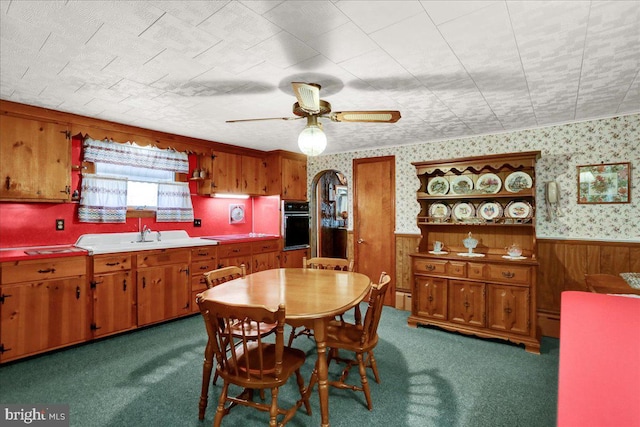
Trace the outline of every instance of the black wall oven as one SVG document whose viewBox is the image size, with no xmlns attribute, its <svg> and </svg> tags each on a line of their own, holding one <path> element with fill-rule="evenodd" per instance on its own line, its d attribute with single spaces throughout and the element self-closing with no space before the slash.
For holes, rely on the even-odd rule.
<svg viewBox="0 0 640 427">
<path fill-rule="evenodd" d="M 282 233 L 284 241 L 284 245 L 283 250 L 291 250 L 295 249 L 308 248 L 310 244 L 310 225 L 309 202 L 302 202 L 282 201 L 282 208 L 283 221 L 282 226 Z"/>
</svg>

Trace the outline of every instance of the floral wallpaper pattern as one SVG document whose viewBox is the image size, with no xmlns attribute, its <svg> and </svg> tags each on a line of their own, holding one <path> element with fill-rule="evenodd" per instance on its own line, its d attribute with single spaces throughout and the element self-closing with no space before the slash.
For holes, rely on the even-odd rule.
<svg viewBox="0 0 640 427">
<path fill-rule="evenodd" d="M 366 150 L 312 157 L 308 161 L 308 184 L 310 188 L 314 178 L 323 171 L 332 169 L 342 172 L 348 179 L 349 205 L 352 210 L 352 159 L 393 155 L 396 159 L 396 234 L 420 234 L 416 219 L 420 209 L 415 197 L 420 185 L 412 162 L 524 151 L 541 151 L 541 157 L 536 165 L 536 233 L 539 238 L 627 241 L 640 242 L 640 114 L 623 116 L 505 133 Z M 619 162 L 631 162 L 631 202 L 626 204 L 577 204 L 577 166 L 582 165 Z M 549 217 L 545 200 L 545 184 L 549 181 L 557 181 L 560 199 L 556 210 Z M 349 216 L 349 229 L 354 228 Z"/>
</svg>

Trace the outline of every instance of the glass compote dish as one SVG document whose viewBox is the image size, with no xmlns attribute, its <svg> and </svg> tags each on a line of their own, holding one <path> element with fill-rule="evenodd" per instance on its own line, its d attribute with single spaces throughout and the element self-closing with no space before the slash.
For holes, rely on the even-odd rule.
<svg viewBox="0 0 640 427">
<path fill-rule="evenodd" d="M 478 240 L 472 237 L 472 233 L 470 231 L 467 238 L 463 239 L 463 243 L 464 247 L 468 249 L 468 253 L 471 257 L 473 253 L 473 249 L 478 245 Z"/>
</svg>

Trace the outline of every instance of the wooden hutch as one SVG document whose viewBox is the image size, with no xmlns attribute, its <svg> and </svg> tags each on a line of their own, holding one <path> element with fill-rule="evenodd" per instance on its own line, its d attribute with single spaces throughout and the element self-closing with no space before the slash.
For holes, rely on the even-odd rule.
<svg viewBox="0 0 640 427">
<path fill-rule="evenodd" d="M 445 329 L 488 338 L 500 338 L 524 345 L 527 351 L 539 353 L 540 341 L 536 323 L 536 282 L 537 268 L 535 218 L 535 164 L 540 155 L 540 151 L 526 152 L 413 163 L 421 183 L 417 196 L 421 209 L 417 220 L 422 236 L 417 253 L 412 254 L 413 293 L 411 315 L 408 319 L 409 326 L 432 325 Z M 470 236 L 477 241 L 477 246 L 470 251 L 462 242 Z M 520 256 L 508 256 L 506 248 L 516 245 L 522 252 Z M 441 242 L 443 248 L 437 253 L 434 249 L 434 242 Z"/>
</svg>

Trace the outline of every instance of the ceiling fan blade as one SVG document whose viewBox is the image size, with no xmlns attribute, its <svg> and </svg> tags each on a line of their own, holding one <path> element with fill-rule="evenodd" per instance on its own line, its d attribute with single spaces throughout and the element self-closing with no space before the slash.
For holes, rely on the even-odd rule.
<svg viewBox="0 0 640 427">
<path fill-rule="evenodd" d="M 320 85 L 316 84 L 311 84 L 299 82 L 292 82 L 294 93 L 298 101 L 300 108 L 311 114 L 318 114 L 320 111 L 320 97 L 319 93 L 320 89 Z"/>
<path fill-rule="evenodd" d="M 395 123 L 402 117 L 399 111 L 390 111 L 353 111 L 335 112 L 330 115 L 330 120 L 337 122 L 361 122 L 384 123 Z"/>
<path fill-rule="evenodd" d="M 228 120 L 224 122 L 229 123 L 244 122 L 257 121 L 280 120 L 288 121 L 293 120 L 298 120 L 303 118 L 305 117 L 277 117 L 273 118 L 262 118 L 246 119 Z"/>
</svg>

